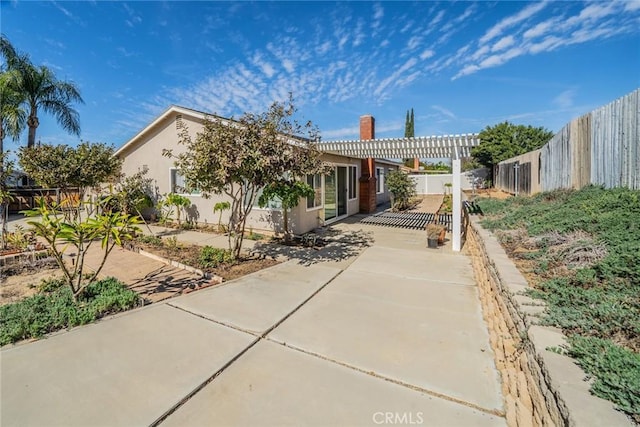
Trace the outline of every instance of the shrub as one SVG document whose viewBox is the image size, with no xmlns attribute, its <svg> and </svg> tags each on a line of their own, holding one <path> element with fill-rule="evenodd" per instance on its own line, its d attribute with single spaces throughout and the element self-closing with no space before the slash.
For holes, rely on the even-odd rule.
<svg viewBox="0 0 640 427">
<path fill-rule="evenodd" d="M 411 199 L 416 195 L 415 186 L 415 182 L 405 173 L 401 171 L 392 171 L 387 175 L 385 182 L 389 191 L 393 196 L 393 204 L 392 208 L 395 210 L 407 210 L 411 205 Z"/>
<path fill-rule="evenodd" d="M 144 243 L 149 244 L 153 246 L 159 247 L 163 246 L 163 241 L 160 237 L 152 235 L 143 235 L 138 237 L 135 239 L 141 243 Z"/>
<path fill-rule="evenodd" d="M 620 408 L 640 422 L 640 286 L 640 191 L 623 188 L 607 189 L 591 186 L 578 190 L 559 190 L 530 197 L 518 197 L 500 201 L 488 199 L 477 199 L 487 218 L 482 224 L 493 230 L 499 230 L 504 246 L 515 255 L 532 260 L 532 268 L 540 282 L 530 294 L 546 301 L 548 309 L 542 323 L 562 328 L 571 343 L 569 352 L 589 375 L 593 376 L 592 392 L 615 403 Z"/>
<path fill-rule="evenodd" d="M 217 268 L 220 264 L 232 262 L 234 258 L 231 251 L 219 248 L 215 248 L 210 246 L 206 246 L 201 249 L 198 261 L 200 265 L 204 268 Z"/>
<path fill-rule="evenodd" d="M 634 419 L 636 423 L 640 423 L 640 354 L 621 348 L 606 340 L 574 336 L 569 339 L 569 355 L 575 358 L 584 371 L 595 378 L 591 388 L 594 394 L 615 403 L 618 409 L 627 413 Z"/>
<path fill-rule="evenodd" d="M 130 309 L 138 305 L 140 301 L 139 296 L 114 278 L 108 278 L 93 283 L 86 287 L 76 302 L 73 297 L 71 290 L 62 280 L 51 280 L 43 283 L 40 293 L 11 304 L 0 306 L 0 345 L 11 343 L 30 338 L 36 338 L 51 332 L 92 322 L 106 315 Z"/>
</svg>

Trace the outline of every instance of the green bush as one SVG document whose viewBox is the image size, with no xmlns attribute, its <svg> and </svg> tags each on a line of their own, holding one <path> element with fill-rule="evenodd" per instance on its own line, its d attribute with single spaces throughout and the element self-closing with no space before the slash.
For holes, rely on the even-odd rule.
<svg viewBox="0 0 640 427">
<path fill-rule="evenodd" d="M 144 243 L 149 244 L 153 246 L 159 247 L 163 246 L 163 241 L 160 237 L 152 235 L 143 235 L 138 237 L 135 239 L 141 243 Z"/>
<path fill-rule="evenodd" d="M 561 190 L 539 194 L 532 197 L 517 197 L 505 200 L 483 199 L 476 200 L 486 216 L 483 225 L 492 230 L 501 230 L 502 243 L 513 251 L 522 245 L 526 250 L 513 255 L 533 262 L 532 269 L 541 281 L 530 294 L 546 301 L 548 308 L 543 323 L 561 328 L 570 339 L 571 347 L 569 353 L 594 379 L 591 392 L 614 403 L 640 423 L 640 297 L 640 191 L 623 188 L 607 189 L 591 186 L 580 190 Z"/>
<path fill-rule="evenodd" d="M 51 332 L 92 322 L 109 314 L 127 310 L 138 305 L 140 301 L 139 296 L 114 278 L 108 278 L 90 284 L 79 297 L 77 302 L 74 302 L 70 288 L 60 280 L 52 280 L 44 283 L 41 287 L 41 292 L 18 302 L 0 306 L 0 345 L 11 343 L 30 338 L 36 338 Z"/>
<path fill-rule="evenodd" d="M 595 379 L 591 388 L 594 394 L 615 403 L 618 409 L 627 413 L 638 423 L 640 422 L 640 354 L 631 351 L 620 347 L 607 340 L 595 338 L 586 338 L 578 336 L 574 336 L 569 339 L 569 355 L 575 358 L 584 371 Z"/>
<path fill-rule="evenodd" d="M 206 268 L 217 268 L 220 264 L 232 262 L 234 258 L 232 252 L 228 250 L 213 247 L 209 246 L 206 246 L 201 249 L 198 261 L 201 267 Z"/>
<path fill-rule="evenodd" d="M 401 171 L 392 171 L 387 175 L 385 182 L 388 189 L 393 196 L 393 204 L 392 208 L 395 210 L 405 210 L 409 208 L 411 200 L 416 194 L 415 188 L 416 184 L 408 175 L 408 174 Z"/>
</svg>

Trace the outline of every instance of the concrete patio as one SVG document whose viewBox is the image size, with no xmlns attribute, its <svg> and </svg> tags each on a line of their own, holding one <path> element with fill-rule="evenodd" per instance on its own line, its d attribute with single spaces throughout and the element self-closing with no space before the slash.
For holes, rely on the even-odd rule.
<svg viewBox="0 0 640 427">
<path fill-rule="evenodd" d="M 334 227 L 347 235 L 370 236 L 360 254 L 333 251 L 304 256 L 243 278 L 106 319 L 95 324 L 56 334 L 43 340 L 2 349 L 1 422 L 2 426 L 55 425 L 177 425 L 270 426 L 293 425 L 378 425 L 383 423 L 462 426 L 505 425 L 498 373 L 495 368 L 469 259 L 446 248 L 427 250 L 424 232 L 362 226 L 355 218 Z"/>
</svg>

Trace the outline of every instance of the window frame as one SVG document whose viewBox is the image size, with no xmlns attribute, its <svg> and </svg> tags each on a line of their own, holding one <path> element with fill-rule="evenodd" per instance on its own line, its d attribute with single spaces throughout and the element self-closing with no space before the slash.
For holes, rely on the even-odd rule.
<svg viewBox="0 0 640 427">
<path fill-rule="evenodd" d="M 312 175 L 306 175 L 305 182 L 312 187 L 315 193 L 313 200 L 314 204 L 313 206 L 309 207 L 310 198 L 306 198 L 305 206 L 306 212 L 316 211 L 324 207 L 324 177 L 320 174 L 314 174 Z M 311 184 L 309 181 L 309 177 L 313 177 L 313 181 Z M 316 176 L 318 179 L 318 183 L 319 185 L 316 189 Z"/>
<path fill-rule="evenodd" d="M 384 181 L 385 171 L 384 167 L 376 167 L 376 194 L 382 194 L 385 192 Z"/>
<path fill-rule="evenodd" d="M 348 165 L 348 198 L 347 196 L 348 201 L 358 200 L 358 169 L 356 165 Z M 353 183 L 353 188 L 351 187 Z"/>
<path fill-rule="evenodd" d="M 179 169 L 175 167 L 170 167 L 170 193 L 178 194 L 185 196 L 201 196 L 201 190 L 193 190 L 192 192 L 176 191 L 177 181 L 178 176 L 182 177 L 184 183 L 184 177 L 179 174 Z M 186 186 L 181 188 L 186 189 Z"/>
</svg>

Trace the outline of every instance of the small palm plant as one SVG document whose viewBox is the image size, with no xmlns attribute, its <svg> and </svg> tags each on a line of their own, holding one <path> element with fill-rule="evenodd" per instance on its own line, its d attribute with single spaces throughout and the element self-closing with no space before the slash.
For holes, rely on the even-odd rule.
<svg viewBox="0 0 640 427">
<path fill-rule="evenodd" d="M 219 211 L 218 228 L 218 232 L 222 233 L 226 232 L 226 227 L 221 224 L 222 214 L 223 211 L 231 208 L 231 206 L 230 202 L 226 201 L 222 201 L 215 204 L 213 210 L 214 214 Z"/>
</svg>

